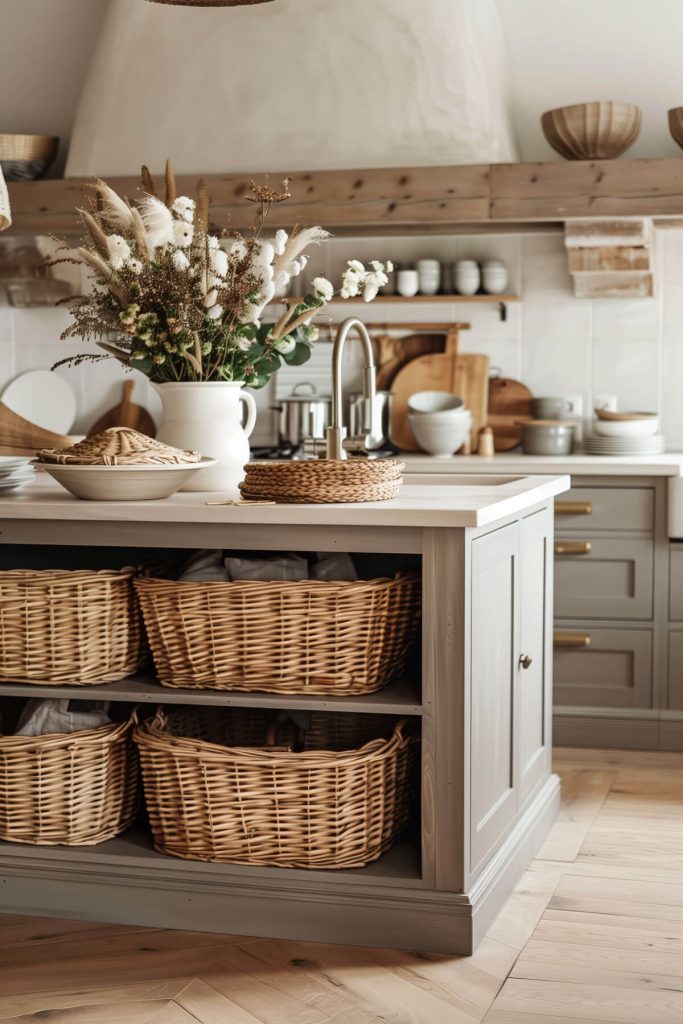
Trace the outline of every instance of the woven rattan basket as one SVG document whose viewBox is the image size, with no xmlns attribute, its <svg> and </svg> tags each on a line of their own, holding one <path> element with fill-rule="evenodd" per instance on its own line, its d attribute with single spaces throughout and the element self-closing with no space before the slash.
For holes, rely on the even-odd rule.
<svg viewBox="0 0 683 1024">
<path fill-rule="evenodd" d="M 293 752 L 280 745 L 289 740 L 289 729 L 274 731 L 264 719 L 258 740 L 253 734 L 258 722 L 249 711 L 247 727 L 230 724 L 230 718 L 239 721 L 241 710 L 194 709 L 189 718 L 183 710 L 158 716 L 135 730 L 140 755 L 146 800 L 156 848 L 163 853 L 182 858 L 217 862 L 311 868 L 360 868 L 386 851 L 409 819 L 414 805 L 417 736 L 405 721 L 383 729 L 373 716 L 311 713 L 311 729 L 304 732 L 304 751 Z M 230 746 L 244 730 L 258 746 Z M 366 741 L 369 727 L 376 736 L 389 736 Z M 346 750 L 333 749 L 344 738 Z M 337 718 L 347 719 L 339 728 Z M 269 741 L 279 745 L 268 750 Z"/>
<path fill-rule="evenodd" d="M 132 721 L 69 734 L 54 734 L 34 737 L 16 736 L 0 736 L 0 839 L 18 843 L 41 845 L 93 845 L 114 837 L 131 824 L 135 813 L 137 784 L 137 758 L 131 738 Z"/>
<path fill-rule="evenodd" d="M 0 572 L 0 681 L 58 685 L 64 683 L 86 685 L 118 680 L 136 670 L 140 660 L 141 632 L 139 615 L 133 587 L 134 569 L 117 570 L 13 570 Z"/>
<path fill-rule="evenodd" d="M 375 691 L 403 669 L 418 628 L 420 581 L 417 573 L 399 573 L 395 578 L 353 582 L 294 581 L 284 582 L 183 582 L 138 578 L 135 584 L 158 676 L 163 686 L 316 694 L 361 694 Z"/>
<path fill-rule="evenodd" d="M 320 503 L 345 503 L 379 501 L 395 498 L 399 493 L 405 463 L 398 459 L 368 459 L 354 458 L 342 460 L 313 459 L 307 460 L 250 462 L 245 468 L 245 479 L 239 487 L 243 498 L 250 500 L 265 500 L 293 504 Z"/>
</svg>

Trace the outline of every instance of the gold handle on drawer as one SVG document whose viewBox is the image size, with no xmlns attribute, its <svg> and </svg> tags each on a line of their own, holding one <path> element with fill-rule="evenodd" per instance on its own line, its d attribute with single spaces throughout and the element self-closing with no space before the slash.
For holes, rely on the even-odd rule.
<svg viewBox="0 0 683 1024">
<path fill-rule="evenodd" d="M 589 634 L 555 631 L 553 635 L 553 640 L 554 646 L 563 647 L 589 647 L 593 641 Z"/>
<path fill-rule="evenodd" d="M 593 510 L 591 501 L 555 501 L 555 515 L 591 515 Z"/>
<path fill-rule="evenodd" d="M 588 541 L 557 540 L 554 544 L 554 553 L 557 555 L 586 555 L 591 553 L 592 547 L 592 543 Z"/>
</svg>

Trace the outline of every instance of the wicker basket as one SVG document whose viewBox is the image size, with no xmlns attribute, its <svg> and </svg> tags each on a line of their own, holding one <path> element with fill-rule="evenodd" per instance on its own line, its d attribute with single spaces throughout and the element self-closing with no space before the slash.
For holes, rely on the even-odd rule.
<svg viewBox="0 0 683 1024">
<path fill-rule="evenodd" d="M 146 800 L 156 848 L 163 853 L 187 859 L 254 865 L 327 869 L 361 867 L 385 853 L 408 820 L 414 805 L 417 738 L 405 721 L 383 731 L 373 716 L 313 713 L 302 753 L 267 745 L 290 737 L 276 736 L 265 715 L 258 732 L 258 712 L 248 711 L 246 724 L 240 725 L 241 708 L 222 712 L 205 708 L 170 712 L 168 719 L 161 710 L 153 721 L 136 728 Z M 374 738 L 360 747 L 368 730 L 388 733 L 390 738 Z M 249 736 L 252 746 L 231 746 L 235 739 Z M 341 740 L 347 749 L 334 750 Z"/>
<path fill-rule="evenodd" d="M 0 572 L 0 681 L 59 685 L 64 683 L 86 685 L 118 680 L 136 670 L 140 659 L 140 622 L 133 586 L 134 569 L 96 571 L 40 570 L 13 570 Z"/>
<path fill-rule="evenodd" d="M 396 497 L 400 489 L 405 463 L 398 459 L 356 459 L 330 460 L 322 459 L 308 460 L 251 462 L 245 468 L 245 479 L 240 486 L 242 497 L 249 500 L 270 500 L 278 503 L 301 504 L 350 503 L 388 500 Z"/>
<path fill-rule="evenodd" d="M 41 845 L 93 845 L 114 837 L 131 824 L 135 813 L 137 784 L 137 759 L 131 737 L 132 721 L 69 734 L 54 734 L 35 737 L 15 736 L 0 736 L 0 839 L 18 843 Z"/>
<path fill-rule="evenodd" d="M 353 582 L 298 581 L 282 582 L 183 582 L 138 578 L 135 584 L 158 676 L 163 686 L 273 692 L 348 695 L 374 692 L 403 669 L 418 627 L 420 579 L 417 573 L 399 573 L 395 578 Z"/>
</svg>

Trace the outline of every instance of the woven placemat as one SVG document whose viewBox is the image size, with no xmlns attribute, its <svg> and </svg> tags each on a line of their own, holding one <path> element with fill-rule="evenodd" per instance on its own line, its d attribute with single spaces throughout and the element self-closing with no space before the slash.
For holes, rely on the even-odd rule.
<svg viewBox="0 0 683 1024">
<path fill-rule="evenodd" d="M 317 460 L 252 462 L 245 469 L 245 479 L 239 488 L 244 499 L 255 500 L 259 499 L 291 504 L 322 503 L 346 503 L 388 500 L 397 496 L 401 487 L 404 462 L 398 459 L 366 460 L 362 459 L 334 460 Z"/>
<path fill-rule="evenodd" d="M 177 449 L 130 428 L 124 427 L 113 427 L 66 448 L 60 449 L 44 449 L 37 452 L 38 461 L 66 464 L 118 466 L 192 464 L 201 461 L 201 455 L 194 451 Z"/>
</svg>

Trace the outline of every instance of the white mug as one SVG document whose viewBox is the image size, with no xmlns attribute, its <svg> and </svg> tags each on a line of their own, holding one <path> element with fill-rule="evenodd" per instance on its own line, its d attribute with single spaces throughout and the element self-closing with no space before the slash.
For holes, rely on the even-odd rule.
<svg viewBox="0 0 683 1024">
<path fill-rule="evenodd" d="M 405 297 L 411 297 L 417 294 L 419 286 L 419 282 L 418 271 L 411 269 L 403 269 L 398 271 L 397 278 L 397 290 L 399 294 Z"/>
</svg>

